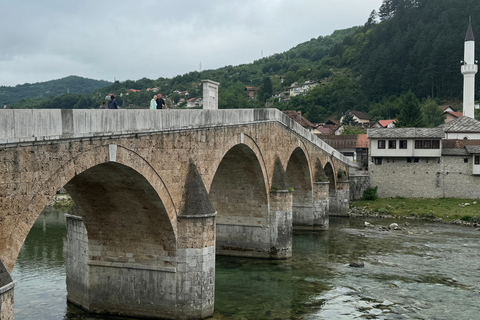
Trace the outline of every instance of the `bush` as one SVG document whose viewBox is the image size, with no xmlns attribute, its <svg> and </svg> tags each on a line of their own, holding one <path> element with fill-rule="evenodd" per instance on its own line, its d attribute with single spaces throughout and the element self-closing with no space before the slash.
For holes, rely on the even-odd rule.
<svg viewBox="0 0 480 320">
<path fill-rule="evenodd" d="M 370 187 L 365 190 L 364 189 L 362 200 L 375 200 L 378 198 L 377 193 L 377 188 L 379 187 L 375 186 L 377 187 Z"/>
</svg>

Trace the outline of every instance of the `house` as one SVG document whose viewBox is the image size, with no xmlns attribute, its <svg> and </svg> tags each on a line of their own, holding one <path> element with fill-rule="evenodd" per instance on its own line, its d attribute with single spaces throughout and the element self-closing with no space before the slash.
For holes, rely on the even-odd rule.
<svg viewBox="0 0 480 320">
<path fill-rule="evenodd" d="M 366 161 L 368 156 L 368 139 L 366 134 L 362 134 L 358 135 L 334 135 L 324 136 L 318 137 L 335 149 L 351 160 L 361 162 Z"/>
<path fill-rule="evenodd" d="M 203 99 L 201 98 L 192 98 L 188 100 L 187 99 L 187 103 L 186 108 L 190 108 L 201 107 L 203 106 Z"/>
<path fill-rule="evenodd" d="M 334 125 L 319 124 L 316 128 L 317 133 L 315 134 L 320 135 L 332 135 L 336 129 L 337 127 Z"/>
<path fill-rule="evenodd" d="M 459 118 L 463 116 L 463 114 L 462 112 L 446 111 L 444 112 L 445 116 L 445 123 L 447 123 L 453 120 L 459 119 Z"/>
<path fill-rule="evenodd" d="M 255 99 L 256 98 L 256 94 L 258 89 L 257 87 L 247 87 L 246 86 L 245 91 L 247 91 L 248 96 L 252 99 Z"/>
<path fill-rule="evenodd" d="M 288 117 L 292 119 L 298 123 L 303 127 L 309 131 L 313 133 L 315 133 L 314 131 L 316 130 L 317 126 L 312 123 L 307 119 L 301 115 L 301 111 L 297 111 L 291 110 L 289 111 L 284 111 L 282 112 L 288 116 Z"/>
<path fill-rule="evenodd" d="M 463 139 L 468 140 L 466 139 L 473 140 L 471 139 L 480 140 L 480 121 L 464 116 L 459 118 L 458 118 L 442 125 L 441 125 L 446 135 L 446 139 Z"/>
<path fill-rule="evenodd" d="M 307 81 L 300 85 L 295 84 L 297 83 L 292 84 L 292 86 L 286 89 L 289 89 L 289 93 L 290 97 L 292 97 L 298 95 L 304 95 L 311 89 L 319 84 L 318 81 Z"/>
<path fill-rule="evenodd" d="M 369 129 L 367 133 L 369 141 L 369 169 L 371 186 L 378 186 L 377 194 L 381 197 L 436 198 L 450 197 L 455 198 L 480 198 L 480 122 L 467 117 L 463 117 L 445 124 L 436 128 L 381 128 Z"/>
<path fill-rule="evenodd" d="M 362 112 L 358 111 L 350 111 L 348 112 L 352 114 L 354 120 L 359 124 L 369 123 L 370 121 L 370 117 L 366 114 Z M 342 116 L 340 120 L 340 123 L 342 123 L 345 116 Z"/>
<path fill-rule="evenodd" d="M 454 112 L 454 111 L 450 105 L 445 105 L 443 106 L 439 106 L 439 107 L 442 111 L 443 113 L 448 112 Z"/>
<path fill-rule="evenodd" d="M 379 120 L 373 124 L 372 128 L 391 128 L 395 127 L 395 126 L 394 122 L 397 120 L 393 119 L 391 120 Z"/>
</svg>

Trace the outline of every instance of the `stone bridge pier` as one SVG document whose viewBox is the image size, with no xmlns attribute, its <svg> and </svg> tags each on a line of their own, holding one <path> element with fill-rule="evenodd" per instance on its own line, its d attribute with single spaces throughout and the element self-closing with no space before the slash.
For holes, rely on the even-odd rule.
<svg viewBox="0 0 480 320">
<path fill-rule="evenodd" d="M 70 110 L 0 110 L 0 270 L 0 320 L 13 319 L 13 281 L 10 276 L 20 250 L 33 224 L 50 199 L 64 186 L 76 204 L 67 218 L 66 264 L 68 300 L 92 312 L 151 318 L 182 319 L 202 319 L 213 315 L 215 284 L 215 254 L 275 259 L 286 259 L 292 256 L 292 229 L 311 230 L 328 229 L 329 214 L 346 212 L 348 205 L 348 160 L 277 109 L 256 110 Z"/>
</svg>

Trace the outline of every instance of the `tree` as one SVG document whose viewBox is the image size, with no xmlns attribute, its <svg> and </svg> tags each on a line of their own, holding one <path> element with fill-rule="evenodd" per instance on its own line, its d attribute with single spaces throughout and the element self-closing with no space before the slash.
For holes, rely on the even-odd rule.
<svg viewBox="0 0 480 320">
<path fill-rule="evenodd" d="M 342 125 L 346 125 L 351 126 L 357 124 L 357 122 L 354 118 L 353 114 L 349 111 L 344 115 L 344 116 L 342 120 Z"/>
<path fill-rule="evenodd" d="M 419 102 L 415 95 L 410 91 L 409 91 L 401 96 L 401 109 L 399 114 L 396 120 L 395 127 L 419 127 L 423 126 L 424 122 L 423 115 Z"/>
<path fill-rule="evenodd" d="M 445 119 L 445 116 L 442 110 L 433 99 L 429 98 L 423 102 L 421 108 L 424 116 L 425 124 L 426 127 L 435 127 L 440 125 L 444 123 Z"/>
<path fill-rule="evenodd" d="M 272 83 L 269 77 L 266 77 L 263 82 L 262 86 L 258 89 L 257 94 L 257 99 L 263 102 L 264 102 L 273 95 L 273 90 Z"/>
</svg>

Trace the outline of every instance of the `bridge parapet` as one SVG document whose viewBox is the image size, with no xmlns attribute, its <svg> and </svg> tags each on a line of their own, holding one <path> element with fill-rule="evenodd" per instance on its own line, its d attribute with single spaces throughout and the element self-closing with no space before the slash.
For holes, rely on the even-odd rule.
<svg viewBox="0 0 480 320">
<path fill-rule="evenodd" d="M 314 144 L 329 154 L 352 167 L 359 168 L 360 164 L 350 160 L 293 120 L 277 109 L 250 109 L 198 110 L 119 110 L 58 109 L 9 109 L 0 111 L 0 147 L 5 147 L 45 142 L 53 140 L 78 139 L 141 134 L 145 134 L 227 126 L 252 124 L 262 122 L 278 122 Z"/>
</svg>

